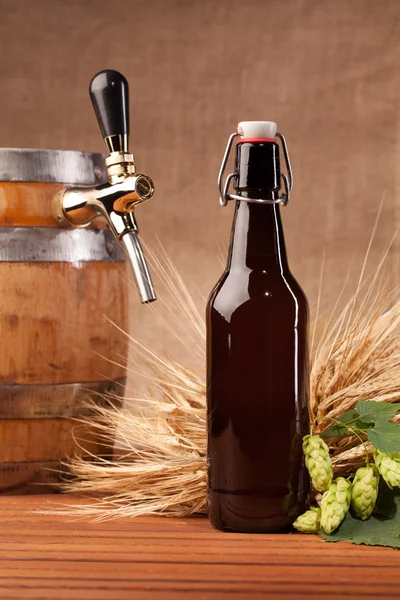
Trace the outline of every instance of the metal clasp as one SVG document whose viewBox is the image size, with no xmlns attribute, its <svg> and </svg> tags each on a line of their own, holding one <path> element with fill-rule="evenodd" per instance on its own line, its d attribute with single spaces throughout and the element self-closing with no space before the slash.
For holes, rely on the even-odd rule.
<svg viewBox="0 0 400 600">
<path fill-rule="evenodd" d="M 228 141 L 222 161 L 218 177 L 218 186 L 220 195 L 219 202 L 222 207 L 226 206 L 229 200 L 236 200 L 254 203 L 281 204 L 287 206 L 293 186 L 293 177 L 288 150 L 285 138 L 283 134 L 276 132 L 276 137 L 280 139 L 286 166 L 287 173 L 281 173 L 281 177 L 283 181 L 285 190 L 280 197 L 274 200 L 260 199 L 251 199 L 229 193 L 229 188 L 231 181 L 235 176 L 235 173 L 230 173 L 223 184 L 223 177 L 234 139 L 241 135 L 237 132 L 231 134 Z"/>
</svg>

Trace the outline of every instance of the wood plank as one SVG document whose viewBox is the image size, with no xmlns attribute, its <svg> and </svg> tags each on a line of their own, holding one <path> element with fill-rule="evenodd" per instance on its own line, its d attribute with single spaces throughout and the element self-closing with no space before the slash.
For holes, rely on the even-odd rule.
<svg viewBox="0 0 400 600">
<path fill-rule="evenodd" d="M 294 598 L 299 597 L 398 598 L 400 582 L 400 555 L 395 549 L 353 546 L 348 543 L 330 544 L 323 542 L 318 536 L 229 534 L 213 530 L 206 518 L 168 519 L 149 517 L 92 523 L 88 519 L 37 512 L 92 502 L 81 498 L 62 496 L 43 496 L 27 497 L 9 496 L 0 498 L 0 597 L 21 599 L 118 600 L 132 599 L 193 600 L 216 598 Z"/>
<path fill-rule="evenodd" d="M 379 586 L 341 585 L 317 584 L 310 592 L 310 586 L 299 584 L 282 586 L 281 582 L 273 582 L 267 587 L 263 584 L 243 584 L 235 582 L 226 586 L 216 586 L 214 581 L 197 582 L 190 579 L 183 579 L 173 584 L 161 580 L 155 581 L 150 578 L 139 581 L 135 583 L 128 579 L 122 579 L 114 582 L 99 577 L 97 587 L 90 586 L 90 582 L 73 582 L 63 579 L 58 579 L 58 584 L 45 582 L 38 583 L 30 580 L 25 581 L 11 580 L 4 583 L 0 580 L 0 588 L 2 600 L 6 597 L 13 598 L 71 598 L 75 600 L 83 598 L 104 599 L 116 598 L 120 600 L 126 598 L 156 598 L 169 599 L 186 597 L 191 600 L 199 598 L 247 598 L 282 597 L 286 598 L 307 597 L 321 598 L 324 596 L 337 598 L 341 597 L 358 598 L 370 597 L 377 598 L 398 598 L 398 594 L 395 588 L 380 590 Z"/>
</svg>

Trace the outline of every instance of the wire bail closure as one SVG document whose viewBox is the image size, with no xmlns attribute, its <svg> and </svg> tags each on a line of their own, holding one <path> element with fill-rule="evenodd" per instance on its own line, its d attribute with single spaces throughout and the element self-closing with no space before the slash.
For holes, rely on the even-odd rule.
<svg viewBox="0 0 400 600">
<path fill-rule="evenodd" d="M 233 200 L 244 201 L 252 203 L 281 204 L 285 207 L 288 203 L 293 186 L 293 176 L 285 137 L 280 133 L 276 131 L 276 137 L 280 139 L 285 160 L 287 175 L 281 172 L 281 177 L 284 184 L 285 192 L 278 198 L 274 200 L 266 199 L 259 199 L 247 198 L 229 193 L 229 188 L 231 181 L 235 176 L 235 173 L 230 173 L 226 178 L 225 183 L 223 183 L 223 177 L 234 139 L 242 134 L 236 133 L 231 134 L 228 141 L 222 161 L 218 177 L 218 186 L 220 195 L 219 202 L 222 207 L 226 206 L 229 201 Z"/>
</svg>

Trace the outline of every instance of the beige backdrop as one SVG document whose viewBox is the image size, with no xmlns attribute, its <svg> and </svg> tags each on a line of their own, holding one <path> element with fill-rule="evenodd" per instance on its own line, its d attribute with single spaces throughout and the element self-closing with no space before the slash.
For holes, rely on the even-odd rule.
<svg viewBox="0 0 400 600">
<path fill-rule="evenodd" d="M 361 264 L 382 196 L 386 198 L 372 250 L 371 269 L 400 222 L 400 0 L 166 0 L 0 0 L 0 146 L 66 148 L 101 151 L 102 144 L 88 97 L 88 83 L 95 71 L 111 67 L 124 72 L 131 86 L 132 144 L 139 169 L 155 178 L 157 195 L 153 203 L 137 211 L 143 239 L 153 246 L 156 234 L 186 279 L 206 295 L 221 272 L 220 250 L 227 242 L 233 207 L 219 209 L 216 178 L 226 140 L 239 120 L 273 119 L 287 138 L 296 179 L 291 204 L 283 213 L 291 266 L 314 304 L 316 299 L 322 255 L 326 251 L 324 303 L 332 302 L 341 286 L 350 264 L 354 264 L 351 282 Z M 152 339 L 166 347 L 172 344 L 167 328 L 156 322 L 153 309 L 141 308 L 135 296 L 132 300 L 132 330 L 143 339 Z M 399 274 L 399 241 L 394 241 L 389 260 L 396 278 Z"/>
</svg>

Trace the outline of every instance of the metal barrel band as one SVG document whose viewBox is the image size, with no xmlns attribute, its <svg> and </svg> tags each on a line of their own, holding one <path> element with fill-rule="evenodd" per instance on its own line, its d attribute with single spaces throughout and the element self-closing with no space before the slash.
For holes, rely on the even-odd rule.
<svg viewBox="0 0 400 600">
<path fill-rule="evenodd" d="M 112 381 L 104 380 L 78 383 L 58 384 L 30 384 L 0 385 L 0 420 L 15 419 L 28 419 L 71 418 L 90 414 L 94 406 L 122 405 L 122 398 L 126 381 L 125 376 Z M 93 406 L 86 401 L 93 401 Z"/>
<path fill-rule="evenodd" d="M 15 148 L 0 148 L 0 181 L 9 182 L 31 182 L 62 183 L 80 185 L 98 185 L 107 181 L 108 177 L 103 155 L 98 153 L 92 153 L 68 150 L 25 149 Z"/>
<path fill-rule="evenodd" d="M 66 467 L 56 461 L 38 461 L 36 462 L 17 462 L 13 463 L 0 462 L 0 493 L 18 491 L 19 494 L 22 486 L 27 491 L 37 484 L 41 485 L 40 490 L 47 491 L 46 487 L 59 483 L 61 478 L 66 471 Z"/>
<path fill-rule="evenodd" d="M 5 262 L 68 262 L 75 263 L 96 261 L 101 262 L 124 262 L 125 254 L 121 246 L 109 230 L 83 229 L 66 230 L 44 227 L 1 227 L 0 232 L 0 261 Z"/>
<path fill-rule="evenodd" d="M 229 200 L 235 200 L 253 203 L 276 204 L 287 206 L 293 186 L 293 177 L 289 155 L 285 138 L 282 133 L 277 132 L 276 137 L 280 139 L 287 169 L 287 176 L 285 173 L 281 173 L 281 177 L 284 183 L 285 191 L 280 197 L 274 200 L 262 199 L 252 199 L 244 198 L 235 194 L 229 194 L 229 186 L 232 179 L 235 175 L 235 173 L 230 173 L 226 179 L 225 184 L 223 184 L 223 177 L 234 139 L 242 134 L 236 133 L 231 134 L 228 141 L 222 161 L 218 177 L 218 186 L 220 194 L 219 202 L 222 207 L 226 206 Z"/>
</svg>

